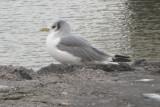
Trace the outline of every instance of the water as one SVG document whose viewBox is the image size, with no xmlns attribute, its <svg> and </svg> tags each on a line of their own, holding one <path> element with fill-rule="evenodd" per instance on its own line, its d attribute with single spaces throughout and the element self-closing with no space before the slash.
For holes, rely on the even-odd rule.
<svg viewBox="0 0 160 107">
<path fill-rule="evenodd" d="M 160 60 L 160 1 L 156 0 L 68 0 L 40 0 L 1 0 L 0 3 L 0 65 L 9 64 L 21 66 L 25 66 L 31 68 L 37 69 L 41 67 L 49 64 L 55 62 L 55 60 L 49 56 L 45 49 L 45 40 L 47 33 L 42 32 L 38 31 L 43 27 L 50 25 L 54 20 L 59 19 L 63 19 L 67 21 L 71 24 L 73 32 L 79 34 L 84 37 L 93 44 L 100 49 L 106 52 L 112 52 L 110 53 L 129 55 L 134 59 L 141 58 L 145 58 L 149 60 Z"/>
</svg>

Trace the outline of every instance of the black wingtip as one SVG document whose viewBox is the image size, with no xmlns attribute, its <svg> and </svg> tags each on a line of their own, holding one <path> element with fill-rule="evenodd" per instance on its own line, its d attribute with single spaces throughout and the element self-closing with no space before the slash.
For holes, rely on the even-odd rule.
<svg viewBox="0 0 160 107">
<path fill-rule="evenodd" d="M 116 55 L 112 58 L 113 62 L 131 62 L 131 60 L 129 56 L 117 55 Z"/>
</svg>

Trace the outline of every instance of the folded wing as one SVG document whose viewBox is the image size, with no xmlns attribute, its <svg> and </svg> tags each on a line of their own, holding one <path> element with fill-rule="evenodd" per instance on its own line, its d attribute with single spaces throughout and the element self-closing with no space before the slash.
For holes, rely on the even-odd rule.
<svg viewBox="0 0 160 107">
<path fill-rule="evenodd" d="M 57 46 L 57 48 L 63 51 L 68 51 L 66 52 L 70 53 L 75 56 L 80 57 L 82 62 L 100 61 L 102 61 L 106 59 L 107 55 L 107 54 L 104 53 L 97 49 L 93 47 L 84 39 L 80 37 L 76 36 L 65 36 L 67 37 L 62 37 L 60 42 Z"/>
</svg>

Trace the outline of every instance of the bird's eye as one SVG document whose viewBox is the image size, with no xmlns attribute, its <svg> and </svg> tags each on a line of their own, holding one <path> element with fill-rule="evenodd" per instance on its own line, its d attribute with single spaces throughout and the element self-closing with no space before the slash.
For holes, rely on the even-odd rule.
<svg viewBox="0 0 160 107">
<path fill-rule="evenodd" d="M 53 24 L 52 29 L 56 28 L 55 24 L 54 26 Z"/>
</svg>

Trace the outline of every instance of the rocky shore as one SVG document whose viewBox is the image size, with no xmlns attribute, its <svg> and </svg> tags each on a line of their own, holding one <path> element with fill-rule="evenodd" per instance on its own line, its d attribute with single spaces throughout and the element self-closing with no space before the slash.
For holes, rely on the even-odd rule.
<svg viewBox="0 0 160 107">
<path fill-rule="evenodd" d="M 84 65 L 86 66 L 78 65 L 58 65 L 52 64 L 42 68 L 40 70 L 36 71 L 22 67 L 6 66 L 0 66 L 0 107 L 160 107 L 160 62 L 150 62 L 143 60 L 139 60 L 131 64 L 122 63 L 119 65 Z"/>
</svg>

